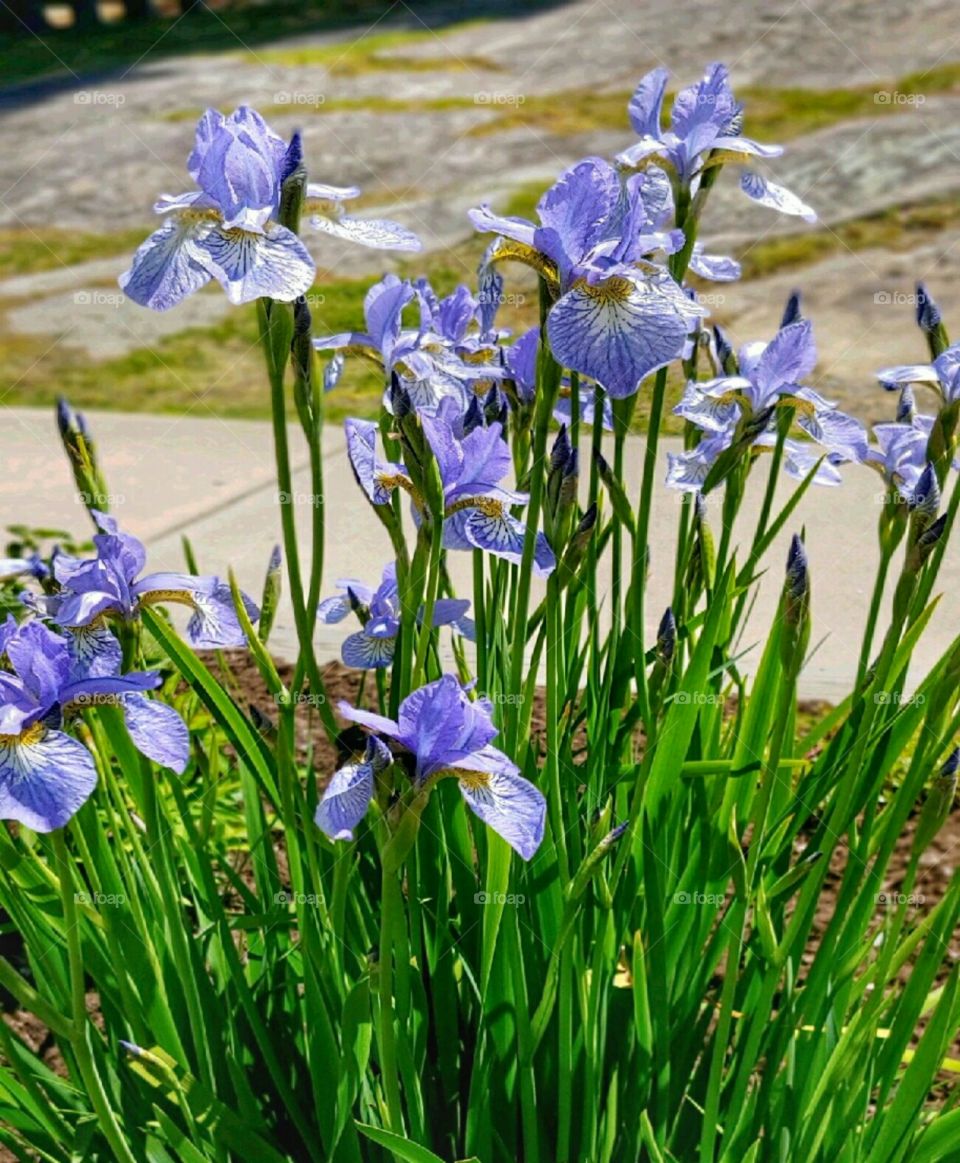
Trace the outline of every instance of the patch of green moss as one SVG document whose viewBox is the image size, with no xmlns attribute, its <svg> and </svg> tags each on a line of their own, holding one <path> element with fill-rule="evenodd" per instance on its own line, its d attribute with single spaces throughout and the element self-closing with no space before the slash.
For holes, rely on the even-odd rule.
<svg viewBox="0 0 960 1163">
<path fill-rule="evenodd" d="M 87 233 L 43 227 L 20 227 L 0 230 L 0 278 L 39 272 L 130 252 L 145 238 L 150 228 L 135 228 L 111 234 Z"/>
<path fill-rule="evenodd" d="M 333 77 L 349 77 L 371 72 L 388 71 L 421 72 L 483 70 L 496 71 L 500 68 L 494 60 L 478 55 L 460 55 L 446 48 L 441 35 L 430 30 L 371 33 L 348 43 L 265 50 L 252 55 L 254 63 L 298 68 L 314 66 L 324 67 Z M 435 54 L 404 53 L 404 49 L 435 42 L 440 50 Z M 472 27 L 480 22 L 473 21 L 457 24 L 457 31 Z"/>
</svg>

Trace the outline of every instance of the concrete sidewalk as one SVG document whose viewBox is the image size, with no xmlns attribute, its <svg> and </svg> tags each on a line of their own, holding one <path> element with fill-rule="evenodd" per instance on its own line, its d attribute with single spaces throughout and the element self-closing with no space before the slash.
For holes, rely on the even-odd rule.
<svg viewBox="0 0 960 1163">
<path fill-rule="evenodd" d="M 111 510 L 125 528 L 147 542 L 150 569 L 183 568 L 182 536 L 189 536 L 202 571 L 223 574 L 232 565 L 242 586 L 257 599 L 271 548 L 281 539 L 269 423 L 174 416 L 98 413 L 87 416 L 111 492 Z M 823 640 L 801 677 L 802 694 L 837 701 L 850 689 L 877 559 L 876 528 L 882 494 L 879 476 L 863 466 L 847 466 L 842 488 L 810 488 L 788 529 L 767 554 L 765 577 L 742 643 L 744 669 L 754 670 L 778 597 L 790 532 L 805 527 L 813 581 L 813 644 Z M 0 529 L 12 523 L 62 528 L 83 536 L 90 529 L 59 442 L 52 412 L 6 407 L 0 437 Z M 330 425 L 324 435 L 327 539 L 323 594 L 332 594 L 337 577 L 356 577 L 375 584 L 390 553 L 389 540 L 352 476 L 340 427 Z M 680 494 L 659 487 L 650 538 L 652 561 L 647 629 L 651 637 L 670 597 Z M 947 554 L 938 589 L 944 596 L 917 653 L 914 675 L 920 678 L 960 630 L 960 565 L 954 549 Z M 297 511 L 306 544 L 311 504 L 307 452 L 298 430 L 290 429 Z M 270 642 L 279 657 L 292 658 L 297 645 L 291 607 L 285 597 Z M 318 626 L 316 640 L 320 659 L 336 656 L 341 640 L 355 628 L 349 620 L 338 626 Z M 638 494 L 645 441 L 639 437 L 630 440 L 625 461 L 630 496 Z M 735 542 L 748 546 L 760 504 L 759 487 L 749 492 Z M 451 552 L 449 564 L 458 593 L 470 595 L 470 555 Z M 785 476 L 777 495 L 782 505 L 794 486 Z M 601 573 L 601 600 L 609 582 L 609 568 Z M 712 499 L 717 528 L 719 497 Z M 542 586 L 535 586 L 534 602 L 543 594 Z"/>
</svg>

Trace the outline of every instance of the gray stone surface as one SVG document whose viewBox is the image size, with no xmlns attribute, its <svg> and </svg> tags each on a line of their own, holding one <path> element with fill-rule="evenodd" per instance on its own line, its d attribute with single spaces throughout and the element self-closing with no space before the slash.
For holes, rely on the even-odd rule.
<svg viewBox="0 0 960 1163">
<path fill-rule="evenodd" d="M 519 183 L 548 182 L 563 166 L 590 152 L 608 155 L 631 140 L 628 129 L 563 138 L 527 124 L 488 137 L 470 134 L 503 108 L 523 110 L 523 100 L 571 89 L 623 90 L 657 63 L 669 66 L 680 83 L 691 81 L 712 58 L 728 61 L 737 84 L 825 88 L 856 84 L 889 94 L 898 76 L 931 69 L 960 55 L 960 11 L 951 0 L 926 0 L 917 4 L 750 0 L 720 9 L 704 0 L 578 0 L 527 10 L 500 3 L 477 11 L 493 17 L 462 25 L 473 9 L 398 4 L 370 27 L 308 35 L 212 55 L 160 58 L 152 53 L 116 76 L 38 92 L 0 94 L 0 228 L 62 227 L 101 232 L 150 224 L 154 197 L 189 187 L 184 162 L 192 137 L 191 114 L 210 104 L 228 108 L 245 101 L 271 109 L 271 119 L 284 133 L 302 125 L 314 177 L 365 187 L 369 212 L 387 211 L 419 231 L 428 250 L 444 250 L 467 234 L 466 209 L 484 199 L 502 204 Z M 786 155 L 769 164 L 769 173 L 811 201 L 828 225 L 867 212 L 957 190 L 960 180 L 960 98 L 942 95 L 875 119 L 843 123 L 791 142 Z M 817 316 L 825 386 L 857 405 L 866 370 L 916 357 L 917 342 L 908 317 L 872 311 L 872 295 L 889 284 L 907 288 L 916 271 L 931 273 L 938 298 L 952 303 L 957 282 L 952 239 L 894 259 L 843 255 L 801 273 L 812 308 L 824 300 L 829 310 Z M 10 279 L 0 282 L 0 329 L 74 346 L 82 358 L 106 358 L 147 347 L 187 327 L 214 324 L 229 310 L 221 295 L 205 295 L 162 317 L 107 299 L 126 256 Z M 741 254 L 760 239 L 806 227 L 748 203 L 729 173 L 713 196 L 708 215 L 707 239 Z M 435 61 L 437 68 L 336 74 L 337 56 L 291 68 L 277 53 L 353 44 L 401 28 L 423 36 L 382 53 Z M 775 301 L 786 278 L 729 288 L 722 316 L 762 337 L 776 321 L 761 305 Z M 377 276 L 394 263 L 390 256 L 319 237 L 307 240 L 321 266 L 341 274 Z M 336 101 L 412 100 L 458 99 L 444 110 L 395 112 L 359 110 L 316 113 Z"/>
</svg>

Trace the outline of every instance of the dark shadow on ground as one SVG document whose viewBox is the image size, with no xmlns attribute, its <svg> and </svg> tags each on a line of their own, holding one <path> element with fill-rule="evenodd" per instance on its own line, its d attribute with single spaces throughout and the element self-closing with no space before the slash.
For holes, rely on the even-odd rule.
<svg viewBox="0 0 960 1163">
<path fill-rule="evenodd" d="M 119 79 L 143 60 L 153 65 L 162 58 L 252 48 L 302 33 L 342 32 L 344 37 L 438 30 L 466 21 L 506 20 L 555 7 L 568 0 L 472 0 L 468 2 L 407 3 L 403 0 L 285 0 L 281 3 L 228 5 L 211 8 L 202 0 L 180 17 L 159 18 L 33 33 L 24 27 L 12 34 L 4 30 L 0 35 L 0 110 L 17 108 L 77 87 Z"/>
</svg>

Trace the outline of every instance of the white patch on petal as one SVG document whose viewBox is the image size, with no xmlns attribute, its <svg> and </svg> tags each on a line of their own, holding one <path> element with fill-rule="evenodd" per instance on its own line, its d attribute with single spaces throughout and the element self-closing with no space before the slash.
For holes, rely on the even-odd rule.
<svg viewBox="0 0 960 1163">
<path fill-rule="evenodd" d="M 740 186 L 742 191 L 753 200 L 762 205 L 788 215 L 798 216 L 811 223 L 818 221 L 816 211 L 785 187 L 768 181 L 755 172 L 745 171 L 741 176 Z"/>
<path fill-rule="evenodd" d="M 235 229 L 211 231 L 202 242 L 210 270 L 222 285 L 231 303 L 242 304 L 266 297 L 282 301 L 291 301 L 306 293 L 313 283 L 315 272 L 313 260 L 298 237 L 284 227 L 269 224 L 262 234 Z"/>
</svg>

